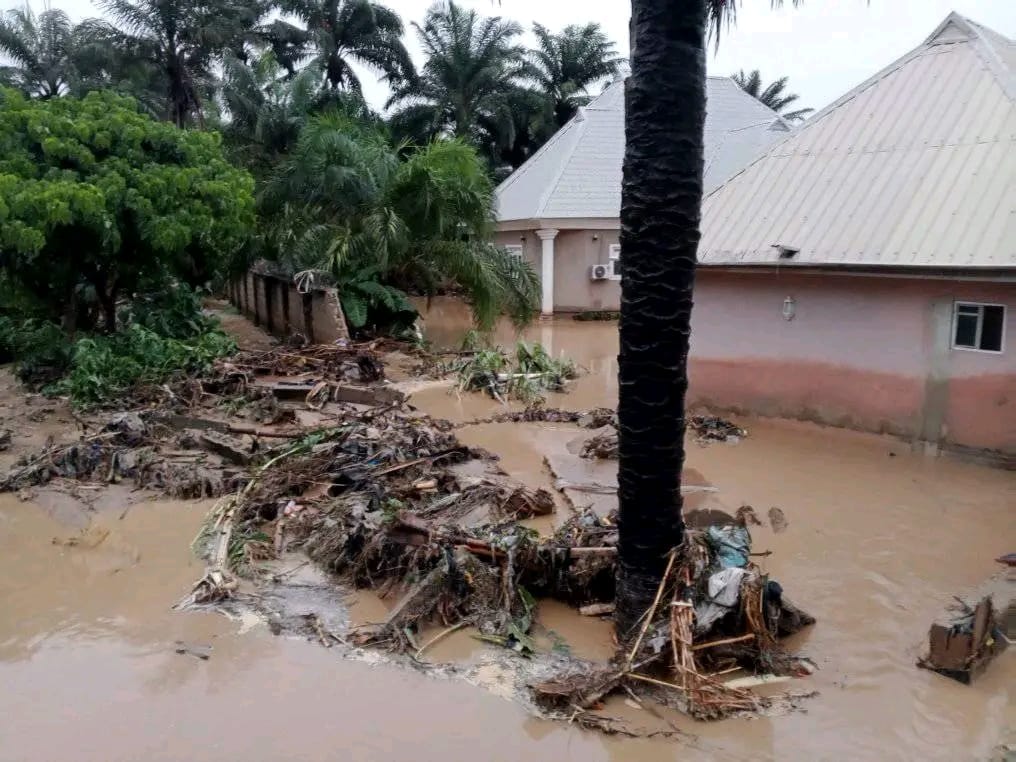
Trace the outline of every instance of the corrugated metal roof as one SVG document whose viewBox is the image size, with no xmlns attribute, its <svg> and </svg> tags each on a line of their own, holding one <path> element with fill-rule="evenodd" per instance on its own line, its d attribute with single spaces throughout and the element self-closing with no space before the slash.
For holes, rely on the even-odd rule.
<svg viewBox="0 0 1016 762">
<path fill-rule="evenodd" d="M 951 13 L 925 43 L 821 111 L 785 140 L 774 145 L 704 200 L 699 260 L 704 264 L 782 264 L 776 245 L 798 250 L 788 264 L 955 267 L 1016 267 L 1016 105 L 1013 86 L 1012 41 Z"/>
<path fill-rule="evenodd" d="M 624 129 L 624 84 L 618 79 L 584 108 L 532 157 L 497 188 L 498 221 L 516 220 L 576 218 L 617 218 L 620 212 L 621 178 L 625 144 Z M 742 91 L 729 77 L 709 77 L 707 81 L 707 117 L 705 127 L 705 155 L 704 184 L 707 192 L 742 167 L 765 146 L 784 136 L 789 127 L 773 111 Z"/>
</svg>

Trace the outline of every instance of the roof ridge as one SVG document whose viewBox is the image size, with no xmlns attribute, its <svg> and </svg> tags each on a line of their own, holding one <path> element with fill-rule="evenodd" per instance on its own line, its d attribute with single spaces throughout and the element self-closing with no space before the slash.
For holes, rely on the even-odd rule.
<svg viewBox="0 0 1016 762">
<path fill-rule="evenodd" d="M 542 217 L 548 203 L 561 180 L 564 173 L 574 156 L 576 150 L 580 144 L 588 119 L 585 115 L 581 106 L 573 119 L 579 132 L 575 137 L 575 143 L 573 148 L 563 160 L 559 161 L 552 179 L 548 182 L 544 191 L 541 195 L 536 207 L 536 219 Z"/>
<path fill-rule="evenodd" d="M 975 39 L 983 45 L 988 45 L 974 27 L 977 22 L 972 22 L 953 10 L 922 43 L 878 71 L 817 112 L 807 120 L 795 134 L 808 128 L 855 98 L 934 46 L 945 44 L 960 44 L 975 43 Z M 955 21 L 967 28 L 971 35 L 969 39 L 938 42 L 934 40 L 950 23 Z M 1008 83 L 1001 81 L 1008 94 L 1013 97 Z M 1002 80 L 997 70 L 992 72 Z M 769 149 L 775 149 L 778 144 L 774 144 Z"/>
<path fill-rule="evenodd" d="M 578 114 L 576 114 L 560 128 L 534 153 L 528 158 L 495 188 L 495 195 L 509 188 L 532 167 L 540 156 L 551 149 L 556 143 L 561 142 L 573 126 Z M 574 147 L 570 153 L 574 152 Z"/>
</svg>

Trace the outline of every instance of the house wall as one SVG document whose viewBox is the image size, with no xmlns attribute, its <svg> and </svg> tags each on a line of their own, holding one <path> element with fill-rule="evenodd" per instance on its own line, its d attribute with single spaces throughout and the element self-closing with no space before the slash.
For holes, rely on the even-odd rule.
<svg viewBox="0 0 1016 762">
<path fill-rule="evenodd" d="M 1016 454 L 1016 284 L 851 275 L 747 272 L 700 269 L 696 285 L 690 369 L 690 400 L 695 403 L 892 434 L 918 441 Z M 589 266 L 609 261 L 609 246 L 618 242 L 618 230 L 561 230 L 555 240 L 554 308 L 558 312 L 619 309 L 619 281 L 590 281 Z M 1006 346 L 1002 355 L 951 349 L 953 301 L 999 302 L 1007 306 Z M 525 259 L 540 273 L 541 242 L 534 229 L 497 233 L 497 244 L 522 244 Z M 795 299 L 796 316 L 788 322 L 781 314 L 785 297 Z"/>
<path fill-rule="evenodd" d="M 591 265 L 609 262 L 609 246 L 619 242 L 619 230 L 561 230 L 555 239 L 554 306 L 557 312 L 573 312 L 589 310 L 618 310 L 620 303 L 620 282 L 615 280 L 592 281 L 589 276 Z M 500 232 L 495 235 L 495 243 L 499 245 L 523 245 L 524 257 L 539 274 L 541 272 L 542 243 L 534 230 Z"/>
<path fill-rule="evenodd" d="M 689 396 L 692 403 L 770 415 L 799 418 L 948 445 L 1016 454 L 1016 285 L 892 278 L 699 271 L 695 290 Z M 999 302 L 1007 306 L 1006 345 L 1002 354 L 951 349 L 953 301 Z M 781 315 L 785 297 L 795 299 L 796 317 L 788 321 Z"/>
</svg>

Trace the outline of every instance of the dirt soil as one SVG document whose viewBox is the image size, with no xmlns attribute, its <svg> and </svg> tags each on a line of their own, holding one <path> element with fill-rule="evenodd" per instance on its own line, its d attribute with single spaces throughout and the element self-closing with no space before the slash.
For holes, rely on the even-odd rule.
<svg viewBox="0 0 1016 762">
<path fill-rule="evenodd" d="M 503 677 L 485 655 L 490 648 L 459 631 L 427 652 L 427 660 L 458 663 L 455 671 L 428 673 L 382 665 L 368 654 L 346 658 L 307 639 L 273 637 L 270 621 L 171 610 L 203 570 L 188 548 L 211 503 L 153 500 L 122 490 L 87 506 L 77 493 L 0 494 L 0 712 L 2 732 L 0 759 L 155 760 L 298 759 L 349 758 L 630 759 L 988 759 L 1016 726 L 1016 657 L 1004 653 L 972 687 L 914 668 L 929 623 L 954 593 L 975 585 L 996 570 L 992 559 L 1016 545 L 1011 516 L 1016 502 L 1016 475 L 972 465 L 910 454 L 895 440 L 781 421 L 741 420 L 750 435 L 736 444 L 690 445 L 686 482 L 717 489 L 690 496 L 696 509 L 732 512 L 749 502 L 766 524 L 752 529 L 756 549 L 772 549 L 765 566 L 819 621 L 792 644 L 815 660 L 820 670 L 803 682 L 820 693 L 800 712 L 767 719 L 697 723 L 673 712 L 660 719 L 620 698 L 610 700 L 606 711 L 648 728 L 679 728 L 689 735 L 679 740 L 610 738 L 534 718 L 497 694 Z M 532 487 L 555 486 L 546 459 L 556 455 L 575 468 L 572 425 L 545 424 L 486 424 L 458 430 L 461 441 L 499 453 L 502 467 Z M 557 321 L 532 328 L 531 337 L 571 354 L 589 370 L 569 394 L 552 397 L 549 404 L 575 409 L 614 404 L 615 325 Z M 15 429 L 15 447 L 0 456 L 6 466 L 18 451 L 77 436 L 69 410 L 48 401 L 26 403 L 8 375 L 0 373 L 0 427 Z M 612 651 L 609 622 L 580 617 L 563 604 L 543 603 L 538 613 L 546 646 L 564 641 L 577 655 L 600 659 Z M 430 386 L 410 400 L 431 415 L 467 420 L 497 412 L 490 400 L 449 395 L 447 387 Z M 464 325 L 456 306 L 437 304 L 427 323 L 428 334 L 451 341 Z M 363 591 L 345 602 L 353 623 L 381 620 L 391 604 Z M 570 510 L 568 492 L 558 495 L 558 515 L 531 520 L 542 532 Z M 776 533 L 765 518 L 773 507 L 781 509 L 787 528 Z M 456 671 L 488 691 L 449 678 Z"/>
</svg>

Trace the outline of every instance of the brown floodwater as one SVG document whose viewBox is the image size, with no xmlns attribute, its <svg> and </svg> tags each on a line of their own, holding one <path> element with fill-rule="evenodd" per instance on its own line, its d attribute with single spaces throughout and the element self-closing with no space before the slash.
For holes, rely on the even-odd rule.
<svg viewBox="0 0 1016 762">
<path fill-rule="evenodd" d="M 779 717 L 701 724 L 671 715 L 667 719 L 695 737 L 689 741 L 610 738 L 528 716 L 523 708 L 475 685 L 386 664 L 351 660 L 309 641 L 271 635 L 263 623 L 171 609 L 203 570 L 188 548 L 210 503 L 134 500 L 138 496 L 118 492 L 90 507 L 45 492 L 28 501 L 0 494 L 0 760 L 295 760 L 416 758 L 457 760 L 572 759 L 578 760 L 985 759 L 1016 722 L 1016 651 L 1004 653 L 973 686 L 963 686 L 913 666 L 931 620 L 951 598 L 995 572 L 994 557 L 1016 547 L 1016 475 L 947 459 L 928 460 L 891 439 L 788 422 L 747 419 L 750 436 L 736 445 L 688 446 L 689 480 L 718 490 L 698 497 L 696 506 L 731 511 L 748 502 L 762 516 L 778 505 L 790 522 L 784 533 L 753 527 L 755 548 L 772 550 L 766 568 L 819 622 L 791 643 L 820 666 L 814 675 L 791 684 L 794 690 L 819 692 L 798 711 Z M 549 404 L 575 409 L 615 403 L 616 325 L 559 320 L 535 326 L 526 334 L 574 357 L 588 370 L 567 395 L 554 395 Z M 462 439 L 501 454 L 503 468 L 534 487 L 554 481 L 543 458 L 561 453 L 581 432 L 569 426 L 487 424 L 463 428 Z M 566 643 L 575 655 L 597 658 L 610 653 L 610 623 L 585 619 L 561 604 L 542 603 L 539 611 L 541 644 Z M 444 388 L 429 388 L 412 398 L 425 412 L 462 420 L 494 413 L 497 404 L 478 396 L 457 397 Z M 427 334 L 439 342 L 456 343 L 463 333 L 462 308 L 437 302 L 427 318 Z M 428 650 L 428 661 L 472 660 L 483 646 L 463 630 Z M 389 603 L 359 592 L 351 600 L 354 620 L 382 618 Z M 651 714 L 617 699 L 607 709 L 637 725 L 656 726 Z M 207 661 L 178 651 L 179 643 L 210 655 Z"/>
</svg>

